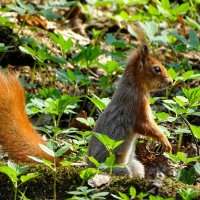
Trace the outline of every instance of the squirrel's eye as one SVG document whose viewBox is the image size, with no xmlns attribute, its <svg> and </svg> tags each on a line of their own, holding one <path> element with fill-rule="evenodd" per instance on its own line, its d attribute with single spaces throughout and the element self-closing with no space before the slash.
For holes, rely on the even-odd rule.
<svg viewBox="0 0 200 200">
<path fill-rule="evenodd" d="M 155 73 L 160 73 L 161 72 L 161 68 L 159 66 L 155 66 L 152 68 Z"/>
</svg>

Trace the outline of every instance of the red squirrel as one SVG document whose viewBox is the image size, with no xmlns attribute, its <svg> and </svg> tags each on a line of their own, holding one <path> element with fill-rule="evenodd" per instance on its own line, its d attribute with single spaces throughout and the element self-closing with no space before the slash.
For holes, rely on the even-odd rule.
<svg viewBox="0 0 200 200">
<path fill-rule="evenodd" d="M 94 132 L 106 134 L 106 135 L 115 140 L 125 140 L 114 152 L 116 157 L 116 164 L 121 164 L 125 167 L 119 168 L 114 168 L 113 173 L 118 175 L 127 174 L 131 177 L 136 177 L 143 178 L 145 175 L 144 167 L 141 162 L 136 159 L 135 150 L 135 141 L 138 135 L 149 136 L 159 141 L 162 145 L 165 151 L 171 152 L 172 148 L 168 140 L 161 130 L 158 127 L 152 116 L 149 100 L 150 92 L 160 90 L 172 84 L 172 79 L 163 65 L 156 59 L 151 56 L 147 45 L 144 41 L 144 34 L 140 35 L 143 41 L 141 45 L 134 51 L 131 54 L 127 61 L 126 67 L 122 77 L 114 94 L 112 97 L 111 101 L 107 107 L 98 119 L 95 127 Z M 93 135 L 89 143 L 89 149 L 88 156 L 91 156 L 98 160 L 100 163 L 105 162 L 106 157 L 108 156 L 108 152 L 102 143 Z M 88 159 L 88 166 L 94 166 Z M 137 30 L 140 34 L 142 32 Z"/>
<path fill-rule="evenodd" d="M 40 144 L 46 145 L 46 143 L 40 135 L 35 131 L 30 122 L 26 113 L 25 108 L 25 99 L 24 90 L 20 83 L 16 74 L 12 73 L 0 73 L 0 84 L 1 88 L 0 99 L 0 143 L 5 151 L 8 152 L 9 156 L 16 162 L 27 163 L 32 163 L 36 162 L 27 156 L 34 156 L 39 158 L 43 158 L 49 160 L 53 162 L 54 158 L 49 155 L 42 150 L 39 145 Z"/>
<path fill-rule="evenodd" d="M 130 177 L 135 176 L 143 178 L 145 174 L 144 167 L 136 158 L 135 153 L 135 139 L 140 135 L 152 137 L 161 142 L 162 145 L 165 151 L 171 152 L 172 148 L 167 138 L 159 129 L 152 117 L 150 106 L 148 102 L 150 92 L 159 90 L 164 88 L 172 83 L 172 79 L 163 65 L 149 54 L 148 46 L 143 42 L 130 56 L 128 59 L 126 68 L 110 103 L 104 112 L 100 115 L 93 132 L 103 133 L 116 140 L 124 140 L 123 144 L 115 150 L 116 162 L 124 165 L 124 168 L 117 168 L 112 170 L 116 174 L 128 174 Z M 24 90 L 15 74 L 10 73 L 6 74 L 0 73 L 0 83 L 1 87 L 0 102 L 0 118 L 1 122 L 0 127 L 0 143 L 5 151 L 7 151 L 10 156 L 14 161 L 19 162 L 33 163 L 34 161 L 28 157 L 29 155 L 53 161 L 55 159 L 43 151 L 39 146 L 40 143 L 46 145 L 46 143 L 42 138 L 33 128 L 27 116 L 25 109 L 25 101 Z M 89 146 L 89 151 L 88 156 L 93 156 L 100 162 L 104 162 L 108 154 L 108 153 L 104 146 L 93 136 L 90 141 Z M 88 161 L 89 166 L 93 165 Z"/>
</svg>

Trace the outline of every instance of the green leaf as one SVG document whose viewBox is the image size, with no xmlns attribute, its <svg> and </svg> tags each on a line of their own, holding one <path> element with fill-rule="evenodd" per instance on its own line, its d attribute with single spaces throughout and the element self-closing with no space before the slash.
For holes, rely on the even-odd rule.
<svg viewBox="0 0 200 200">
<path fill-rule="evenodd" d="M 174 81 L 177 77 L 177 75 L 174 69 L 172 68 L 171 67 L 168 71 L 168 72 Z"/>
<path fill-rule="evenodd" d="M 156 113 L 156 117 L 160 120 L 163 120 L 169 117 L 169 114 L 164 112 L 159 112 L 161 113 Z"/>
<path fill-rule="evenodd" d="M 200 24 L 198 22 L 187 16 L 186 17 L 186 24 L 187 24 L 199 30 L 200 30 Z"/>
<path fill-rule="evenodd" d="M 91 162 L 98 168 L 99 168 L 101 164 L 93 157 L 88 157 L 88 158 L 90 161 Z"/>
<path fill-rule="evenodd" d="M 187 155 L 185 153 L 181 152 L 177 152 L 177 155 L 180 161 L 183 161 L 181 162 L 185 163 L 187 159 Z"/>
<path fill-rule="evenodd" d="M 139 199 L 143 199 L 149 195 L 146 193 L 140 192 L 137 196 Z"/>
<path fill-rule="evenodd" d="M 115 61 L 106 61 L 108 62 L 104 65 L 100 63 L 99 64 L 104 71 L 109 75 L 111 75 L 116 72 L 119 68 L 118 63 Z"/>
<path fill-rule="evenodd" d="M 25 15 L 23 14 L 27 11 L 26 10 L 18 6 L 12 5 L 7 5 L 7 7 L 11 10 L 15 11 L 20 14 L 23 15 Z"/>
<path fill-rule="evenodd" d="M 131 198 L 135 198 L 136 196 L 136 189 L 134 187 L 130 187 L 129 192 L 131 196 Z"/>
<path fill-rule="evenodd" d="M 190 8 L 190 4 L 188 3 L 184 3 L 179 6 L 174 8 L 173 7 L 172 13 L 175 15 L 185 14 Z"/>
<path fill-rule="evenodd" d="M 188 71 L 182 74 L 182 77 L 185 79 L 187 79 L 191 77 L 194 73 L 194 71 L 192 70 L 190 71 Z"/>
<path fill-rule="evenodd" d="M 184 189 L 185 188 L 181 188 L 179 191 L 180 194 L 183 199 L 184 200 L 191 200 L 196 198 L 197 194 L 197 193 L 194 189 L 190 188 Z"/>
<path fill-rule="evenodd" d="M 0 166 L 0 172 L 6 174 L 10 179 L 13 183 L 17 182 L 18 180 L 16 172 L 11 168 L 7 166 Z"/>
<path fill-rule="evenodd" d="M 82 118 L 78 118 L 80 117 L 76 118 L 76 120 L 86 125 L 87 126 L 94 127 L 95 123 L 94 119 L 90 117 L 86 118 L 88 119 Z"/>
<path fill-rule="evenodd" d="M 200 156 L 193 156 L 195 157 L 187 158 L 185 163 L 188 164 L 192 162 L 195 162 L 199 160 L 200 158 Z"/>
<path fill-rule="evenodd" d="M 122 10 L 119 15 L 120 15 L 120 16 L 123 20 L 127 20 L 129 17 L 128 13 L 123 10 Z"/>
<path fill-rule="evenodd" d="M 80 174 L 81 179 L 86 180 L 88 180 L 95 176 L 97 174 L 97 170 L 94 168 L 89 168 L 82 170 Z"/>
<path fill-rule="evenodd" d="M 150 4 L 148 8 L 148 12 L 152 15 L 159 15 L 159 11 L 153 6 Z"/>
<path fill-rule="evenodd" d="M 36 53 L 32 48 L 27 46 L 23 47 L 24 46 L 19 46 L 19 49 L 23 52 L 27 54 L 30 54 L 35 60 L 36 58 Z"/>
<path fill-rule="evenodd" d="M 39 173 L 29 173 L 25 175 L 22 175 L 20 178 L 20 179 L 22 182 L 23 183 L 24 183 L 30 180 L 31 179 L 33 179 L 40 175 Z"/>
<path fill-rule="evenodd" d="M 121 48 L 125 47 L 125 45 L 124 40 L 118 40 L 112 35 L 114 34 L 108 33 L 106 36 L 105 41 L 108 45 L 112 45 L 117 48 Z"/>
<path fill-rule="evenodd" d="M 108 156 L 105 161 L 105 164 L 110 167 L 111 165 L 112 167 L 115 163 L 115 161 L 116 157 L 115 154 L 112 154 Z"/>
<path fill-rule="evenodd" d="M 121 140 L 119 141 L 115 141 L 114 145 L 111 147 L 114 149 L 121 145 L 124 141 L 125 140 Z"/>
<path fill-rule="evenodd" d="M 71 83 L 72 83 L 76 82 L 77 78 L 74 73 L 75 72 L 73 72 L 68 68 L 66 72 L 69 79 Z"/>
<path fill-rule="evenodd" d="M 129 197 L 125 194 L 121 192 L 118 192 L 119 195 L 121 195 L 119 196 L 123 198 L 123 200 L 129 200 Z"/>
<path fill-rule="evenodd" d="M 108 192 L 99 192 L 97 193 L 96 193 L 92 195 L 91 194 L 91 199 L 103 199 L 100 197 L 104 197 L 108 195 L 110 193 Z"/>
<path fill-rule="evenodd" d="M 190 124 L 190 127 L 194 136 L 198 139 L 200 139 L 200 127 L 198 126 L 197 126 Z"/>
<path fill-rule="evenodd" d="M 88 97 L 95 105 L 98 109 L 102 111 L 106 108 L 110 101 L 110 99 L 108 98 L 103 98 L 101 99 L 97 96 L 93 94 L 93 97 L 92 98 Z"/>
<path fill-rule="evenodd" d="M 57 56 L 53 55 L 49 55 L 49 57 L 48 58 L 54 62 L 60 64 L 65 64 L 66 62 L 66 60 L 62 57 Z"/>
<path fill-rule="evenodd" d="M 195 183 L 197 179 L 196 174 L 195 176 L 195 171 L 194 167 L 191 167 L 191 168 L 187 170 L 188 169 L 182 169 L 178 174 L 178 178 L 177 176 L 178 180 L 179 180 L 187 184 L 191 185 Z"/>
<path fill-rule="evenodd" d="M 190 30 L 189 35 L 189 39 L 190 45 L 196 49 L 197 50 L 198 50 L 199 44 L 199 39 L 196 32 L 194 30 Z"/>
<path fill-rule="evenodd" d="M 38 12 L 46 18 L 46 19 L 51 20 L 58 19 L 62 17 L 60 14 L 52 12 L 52 9 L 54 8 L 51 8 L 47 9 L 41 10 Z"/>
<path fill-rule="evenodd" d="M 177 96 L 173 98 L 181 107 L 183 107 L 188 103 L 188 99 L 187 99 L 183 96 Z"/>
<path fill-rule="evenodd" d="M 196 163 L 194 166 L 195 170 L 199 175 L 200 173 L 200 163 Z"/>
<path fill-rule="evenodd" d="M 169 0 L 161 0 L 162 7 L 166 9 L 169 9 L 170 8 L 170 4 Z"/>
<path fill-rule="evenodd" d="M 39 144 L 40 148 L 49 155 L 53 157 L 55 157 L 55 154 L 53 150 L 42 144 Z"/>
<path fill-rule="evenodd" d="M 72 145 L 68 144 L 64 146 L 59 148 L 56 152 L 55 155 L 57 157 L 59 157 L 66 153 L 70 148 L 71 146 Z"/>
<path fill-rule="evenodd" d="M 8 167 L 12 168 L 16 173 L 17 175 L 18 176 L 25 172 L 27 169 L 28 171 L 29 165 L 25 165 L 21 166 L 13 162 L 12 163 L 9 159 L 8 163 Z"/>
<path fill-rule="evenodd" d="M 43 163 L 43 160 L 35 157 L 33 156 L 28 156 L 29 158 L 39 163 Z"/>
<path fill-rule="evenodd" d="M 165 151 L 164 156 L 171 160 L 175 163 L 176 163 L 180 162 L 179 158 L 177 156 L 170 153 L 166 153 Z"/>
<path fill-rule="evenodd" d="M 117 141 L 114 140 L 108 137 L 107 135 L 98 133 L 93 133 L 96 138 L 104 145 L 109 152 L 112 151 L 121 144 L 123 143 L 123 140 Z"/>
</svg>

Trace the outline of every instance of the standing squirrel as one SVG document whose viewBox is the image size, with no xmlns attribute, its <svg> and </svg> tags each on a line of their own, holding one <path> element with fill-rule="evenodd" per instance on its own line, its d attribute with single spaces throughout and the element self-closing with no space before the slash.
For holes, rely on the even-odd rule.
<svg viewBox="0 0 200 200">
<path fill-rule="evenodd" d="M 148 46 L 143 42 L 129 57 L 127 63 L 124 73 L 112 98 L 109 104 L 97 121 L 94 132 L 106 134 L 109 137 L 115 140 L 125 140 L 122 144 L 114 150 L 117 164 L 123 164 L 125 167 L 115 168 L 113 169 L 113 173 L 118 175 L 127 174 L 131 177 L 136 177 L 143 178 L 145 175 L 144 167 L 141 162 L 136 159 L 135 150 L 135 141 L 139 135 L 148 136 L 158 140 L 162 145 L 164 150 L 168 152 L 172 152 L 172 148 L 168 140 L 158 127 L 152 116 L 149 100 L 150 92 L 157 91 L 162 89 L 172 84 L 172 79 L 163 65 L 149 54 Z M 93 135 L 89 143 L 89 150 L 88 155 L 93 157 L 100 162 L 105 162 L 106 157 L 108 156 L 108 152 L 102 143 Z M 88 165 L 89 167 L 93 165 L 89 160 Z"/>
<path fill-rule="evenodd" d="M 36 162 L 27 156 L 33 156 L 41 158 L 44 158 L 53 162 L 54 158 L 49 155 L 42 150 L 39 145 L 40 144 L 46 145 L 46 143 L 43 139 L 33 128 L 29 120 L 25 110 L 25 99 L 24 90 L 19 81 L 17 76 L 13 73 L 9 73 L 5 74 L 0 72 L 0 84 L 1 88 L 0 99 L 0 144 L 3 148 L 15 162 L 30 163 Z"/>
</svg>

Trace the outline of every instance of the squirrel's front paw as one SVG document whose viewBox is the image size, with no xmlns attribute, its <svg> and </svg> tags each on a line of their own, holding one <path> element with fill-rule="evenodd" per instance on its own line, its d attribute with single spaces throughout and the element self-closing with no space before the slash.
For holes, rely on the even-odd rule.
<svg viewBox="0 0 200 200">
<path fill-rule="evenodd" d="M 165 151 L 171 153 L 172 151 L 172 147 L 170 143 L 166 137 L 164 137 L 166 136 L 162 137 L 160 141 L 164 150 Z"/>
</svg>

